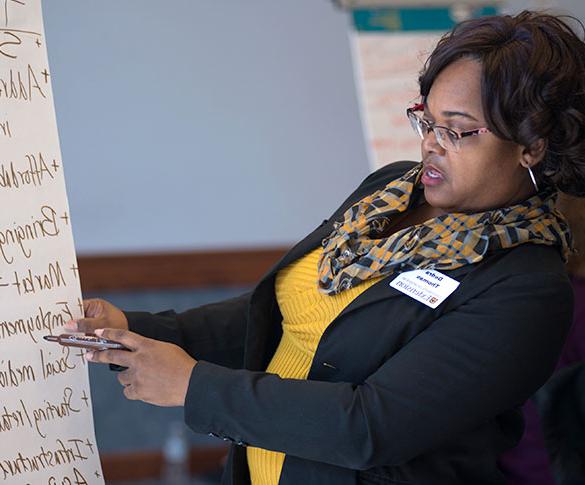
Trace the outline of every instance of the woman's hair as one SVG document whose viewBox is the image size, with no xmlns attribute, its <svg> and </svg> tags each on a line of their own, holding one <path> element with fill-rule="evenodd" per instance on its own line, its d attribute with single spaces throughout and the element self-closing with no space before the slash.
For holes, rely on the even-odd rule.
<svg viewBox="0 0 585 485">
<path fill-rule="evenodd" d="M 419 77 L 420 92 L 424 100 L 439 73 L 452 62 L 462 58 L 478 59 L 482 66 L 481 82 L 482 104 L 488 127 L 496 136 L 536 150 L 540 140 L 545 142 L 544 159 L 533 168 L 539 186 L 551 186 L 570 195 L 585 196 L 585 44 L 566 22 L 571 21 L 584 30 L 583 24 L 573 17 L 560 17 L 543 13 L 525 11 L 515 16 L 506 15 L 483 17 L 462 22 L 441 39 L 427 61 Z"/>
</svg>

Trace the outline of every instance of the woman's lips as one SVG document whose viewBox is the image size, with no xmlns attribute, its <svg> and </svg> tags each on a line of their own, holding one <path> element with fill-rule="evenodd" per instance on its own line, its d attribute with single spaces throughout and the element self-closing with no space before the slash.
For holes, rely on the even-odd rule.
<svg viewBox="0 0 585 485">
<path fill-rule="evenodd" d="M 436 186 L 440 184 L 444 181 L 444 175 L 437 168 L 432 165 L 426 165 L 423 169 L 423 173 L 421 178 L 421 182 L 426 186 Z"/>
</svg>

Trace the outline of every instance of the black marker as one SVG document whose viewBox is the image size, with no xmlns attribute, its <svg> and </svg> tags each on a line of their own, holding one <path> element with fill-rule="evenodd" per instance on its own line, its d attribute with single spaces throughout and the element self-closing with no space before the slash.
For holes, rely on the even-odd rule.
<svg viewBox="0 0 585 485">
<path fill-rule="evenodd" d="M 58 343 L 63 346 L 82 348 L 94 351 L 99 351 L 111 349 L 116 350 L 123 350 L 130 351 L 130 349 L 118 342 L 107 339 L 91 334 L 62 334 L 58 336 L 48 335 L 43 337 L 46 341 Z M 122 371 L 128 368 L 114 364 L 109 364 L 110 369 L 114 371 Z"/>
</svg>

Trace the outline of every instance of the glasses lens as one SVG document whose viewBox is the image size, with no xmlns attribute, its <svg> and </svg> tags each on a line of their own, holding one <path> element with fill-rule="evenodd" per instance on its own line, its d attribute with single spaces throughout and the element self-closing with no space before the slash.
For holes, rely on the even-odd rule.
<svg viewBox="0 0 585 485">
<path fill-rule="evenodd" d="M 423 124 L 423 120 L 418 117 L 414 112 L 410 111 L 408 113 L 408 117 L 411 125 L 414 131 L 419 135 L 421 139 L 424 138 L 424 132 L 422 124 Z"/>
<path fill-rule="evenodd" d="M 435 134 L 437 141 L 441 147 L 448 151 L 459 151 L 459 138 L 456 133 L 451 130 L 447 128 L 441 127 L 434 127 L 433 130 Z"/>
</svg>

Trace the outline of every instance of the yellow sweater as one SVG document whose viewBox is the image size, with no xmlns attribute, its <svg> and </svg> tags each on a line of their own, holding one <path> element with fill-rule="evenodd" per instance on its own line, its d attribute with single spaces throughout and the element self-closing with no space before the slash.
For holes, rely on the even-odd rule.
<svg viewBox="0 0 585 485">
<path fill-rule="evenodd" d="M 327 296 L 317 290 L 317 265 L 322 249 L 318 248 L 280 271 L 277 275 L 275 286 L 276 297 L 283 318 L 282 325 L 283 334 L 278 347 L 266 371 L 276 374 L 283 378 L 298 379 L 306 379 L 319 342 L 325 330 L 341 311 L 363 292 L 381 278 L 372 278 L 351 289 L 344 291 L 337 295 Z M 252 485 L 274 485 L 278 483 L 284 460 L 286 454 L 248 446 L 247 455 Z"/>
</svg>

